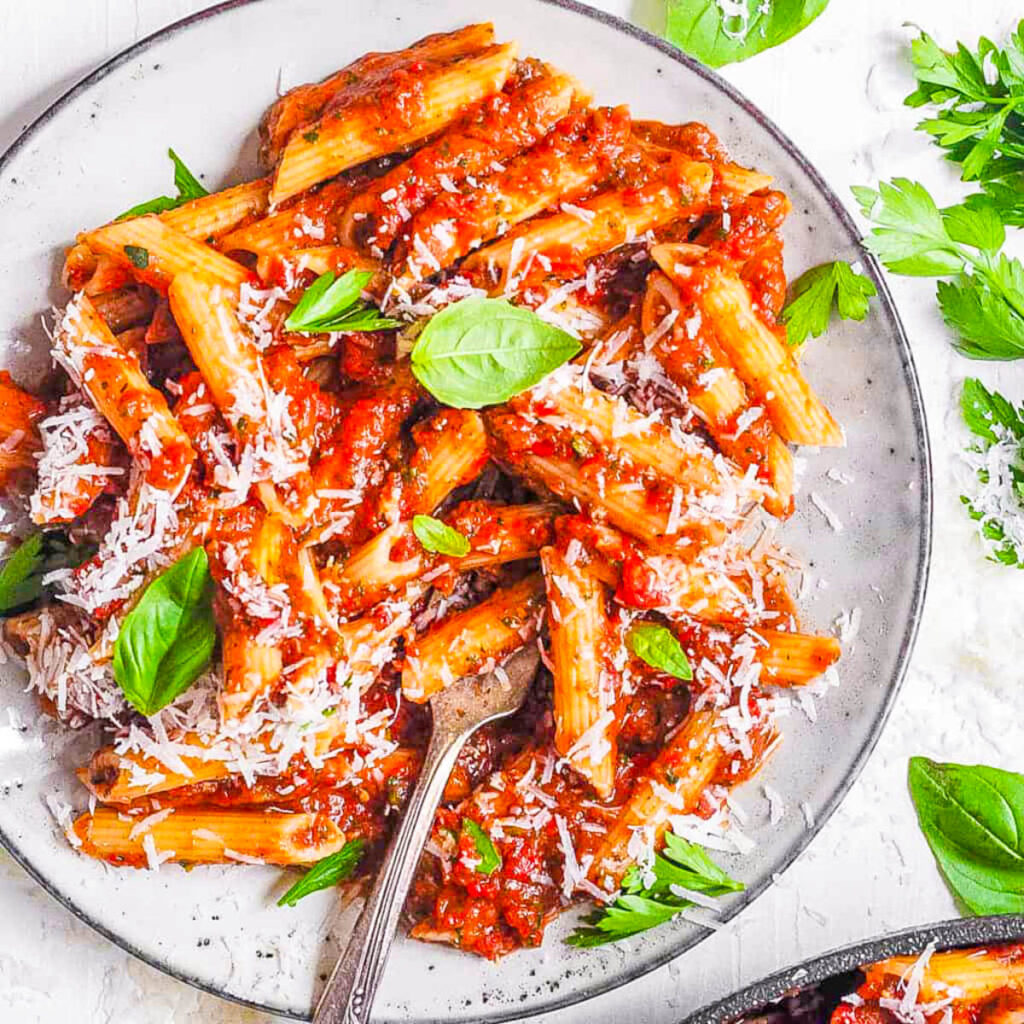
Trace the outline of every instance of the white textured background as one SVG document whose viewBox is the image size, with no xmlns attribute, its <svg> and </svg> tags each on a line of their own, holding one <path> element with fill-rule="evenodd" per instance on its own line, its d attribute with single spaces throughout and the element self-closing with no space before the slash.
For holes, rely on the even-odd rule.
<svg viewBox="0 0 1024 1024">
<path fill-rule="evenodd" d="M 1024 574 L 984 562 L 958 501 L 956 454 L 963 442 L 955 400 L 961 378 L 974 373 L 1015 399 L 1024 399 L 1024 368 L 969 363 L 951 351 L 927 281 L 893 280 L 893 290 L 914 349 L 927 406 L 936 482 L 935 539 L 928 601 L 913 661 L 900 701 L 874 756 L 842 807 L 783 880 L 706 944 L 716 950 L 717 968 L 697 974 L 688 970 L 686 957 L 616 992 L 539 1022 L 670 1024 L 702 1003 L 798 959 L 880 932 L 955 915 L 916 826 L 905 785 L 906 758 L 915 753 L 1024 771 L 1024 700 L 1015 693 L 1024 683 Z M 799 144 L 843 198 L 851 185 L 900 174 L 920 179 L 945 203 L 961 194 L 954 171 L 921 134 L 912 131 L 917 115 L 901 105 L 912 84 L 905 55 L 912 24 L 924 27 L 946 45 L 984 33 L 999 40 L 1024 12 L 1015 0 L 833 0 L 825 15 L 795 40 L 724 73 Z M 270 1019 L 193 991 L 127 956 L 69 916 L 0 852 L 0 1020 L 5 1024 L 266 1024 Z M 103 60 L 159 27 L 208 5 L 201 0 L 0 0 L 0 150 L 62 92 Z M 605 0 L 594 5 L 657 28 L 661 0 Z M 700 110 L 680 112 L 699 120 Z"/>
</svg>

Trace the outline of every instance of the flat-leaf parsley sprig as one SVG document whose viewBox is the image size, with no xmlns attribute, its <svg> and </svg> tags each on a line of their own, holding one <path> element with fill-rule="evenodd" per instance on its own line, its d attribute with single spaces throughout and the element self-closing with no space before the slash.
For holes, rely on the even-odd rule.
<svg viewBox="0 0 1024 1024">
<path fill-rule="evenodd" d="M 956 331 L 955 347 L 969 358 L 1003 360 L 1024 358 L 1024 264 L 1001 253 L 1006 231 L 989 199 L 975 195 L 963 203 L 940 209 L 923 185 L 901 177 L 874 188 L 856 187 L 852 188 L 865 217 L 875 225 L 863 243 L 891 271 L 901 275 L 943 278 L 937 284 L 937 299 L 945 322 Z"/>
<path fill-rule="evenodd" d="M 787 338 L 789 345 L 801 345 L 809 336 L 818 337 L 827 331 L 834 305 L 840 319 L 863 321 L 868 313 L 869 299 L 877 294 L 874 283 L 854 266 L 845 261 L 833 261 L 816 266 L 803 273 L 791 286 L 789 300 L 781 312 L 780 319 L 788 327 Z"/>
<path fill-rule="evenodd" d="M 922 120 L 917 128 L 928 133 L 951 161 L 961 164 L 963 180 L 978 180 L 993 201 L 1004 223 L 1020 225 L 1024 223 L 1024 22 L 1020 23 L 1002 49 L 983 36 L 973 50 L 961 42 L 954 53 L 943 50 L 925 31 L 912 43 L 911 58 L 918 87 L 904 101 L 910 107 L 936 106 L 939 112 Z"/>
<path fill-rule="evenodd" d="M 627 938 L 668 921 L 684 910 L 699 905 L 688 895 L 697 894 L 712 898 L 743 890 L 746 886 L 732 878 L 710 859 L 703 848 L 680 837 L 671 831 L 665 834 L 665 846 L 648 867 L 631 866 L 623 877 L 621 892 L 614 902 L 598 910 L 587 918 L 587 925 L 577 928 L 566 941 L 576 947 L 591 947 Z"/>
<path fill-rule="evenodd" d="M 988 391 L 980 381 L 972 378 L 965 381 L 961 396 L 961 411 L 966 424 L 979 441 L 964 453 L 964 458 L 973 471 L 976 485 L 971 494 L 960 496 L 971 518 L 976 521 L 989 558 L 1002 564 L 1024 568 L 1024 407 L 1018 409 L 1000 394 Z"/>
</svg>

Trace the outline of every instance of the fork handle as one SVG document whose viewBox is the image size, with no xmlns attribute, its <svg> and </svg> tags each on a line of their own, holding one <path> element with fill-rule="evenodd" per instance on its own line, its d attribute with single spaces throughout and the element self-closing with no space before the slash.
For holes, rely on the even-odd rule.
<svg viewBox="0 0 1024 1024">
<path fill-rule="evenodd" d="M 435 813 L 458 755 L 467 737 L 447 735 L 436 729 L 427 752 L 424 765 L 398 828 L 389 845 L 384 861 L 349 939 L 344 955 L 339 959 L 316 1008 L 312 1024 L 369 1024 L 375 995 L 385 969 L 399 918 L 424 846 L 429 836 Z"/>
</svg>

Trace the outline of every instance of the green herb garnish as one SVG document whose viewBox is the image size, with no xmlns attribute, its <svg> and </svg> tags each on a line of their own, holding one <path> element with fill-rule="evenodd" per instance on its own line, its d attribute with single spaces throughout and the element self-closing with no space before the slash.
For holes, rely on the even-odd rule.
<svg viewBox="0 0 1024 1024">
<path fill-rule="evenodd" d="M 923 833 L 953 893 L 972 914 L 1024 913 L 1024 775 L 989 767 L 939 763 L 916 756 L 909 761 L 908 782 Z"/>
<path fill-rule="evenodd" d="M 279 899 L 278 906 L 294 907 L 302 899 L 311 893 L 332 887 L 351 877 L 361 858 L 366 844 L 361 838 L 349 841 L 338 851 L 322 859 L 315 865 Z"/>
<path fill-rule="evenodd" d="M 739 5 L 718 0 L 668 0 L 665 35 L 668 40 L 701 62 L 715 68 L 746 59 L 764 50 L 780 45 L 806 27 L 825 10 L 830 0 L 771 0 L 767 3 L 757 0 L 740 0 Z"/>
<path fill-rule="evenodd" d="M 627 635 L 627 645 L 634 654 L 648 665 L 682 680 L 692 680 L 692 670 L 686 654 L 674 634 L 666 627 L 651 622 L 639 622 L 633 624 Z"/>
<path fill-rule="evenodd" d="M 464 817 L 461 824 L 462 834 L 471 837 L 480 861 L 475 867 L 476 872 L 488 875 L 501 868 L 503 862 L 501 856 L 495 847 L 490 837 L 477 822 L 470 818 Z"/>
<path fill-rule="evenodd" d="M 856 271 L 846 261 L 837 261 L 810 268 L 791 285 L 791 296 L 779 317 L 788 327 L 788 340 L 791 345 L 801 345 L 809 336 L 818 337 L 828 329 L 833 305 L 841 319 L 861 321 L 867 316 L 869 298 L 877 294 L 875 286 L 869 278 Z"/>
<path fill-rule="evenodd" d="M 668 831 L 663 851 L 655 856 L 649 871 L 642 871 L 635 866 L 628 869 L 623 879 L 621 893 L 613 903 L 596 911 L 587 918 L 587 925 L 577 928 L 566 941 L 577 947 L 591 947 L 624 939 L 670 920 L 682 910 L 695 906 L 694 902 L 679 893 L 686 891 L 717 897 L 743 890 L 746 886 L 732 878 L 712 861 L 702 847 Z"/>
<path fill-rule="evenodd" d="M 881 184 L 878 190 L 862 187 L 852 189 L 865 216 L 876 225 L 863 242 L 893 273 L 915 276 L 938 277 L 937 297 L 944 320 L 958 333 L 953 345 L 966 357 L 982 359 L 1014 359 L 1024 357 L 1024 264 L 1001 253 L 1006 233 L 993 204 L 984 196 L 973 196 L 963 203 L 940 210 L 924 186 L 901 177 Z"/>
<path fill-rule="evenodd" d="M 149 716 L 164 708 L 189 688 L 209 664 L 217 640 L 212 607 L 213 584 L 205 550 L 198 546 L 150 583 L 137 604 L 123 620 L 115 643 L 113 665 L 115 678 L 130 704 L 143 714 Z"/>
<path fill-rule="evenodd" d="M 350 270 L 338 277 L 331 270 L 317 278 L 306 290 L 284 323 L 286 330 L 300 333 L 355 332 L 393 329 L 401 326 L 400 322 L 382 317 L 377 309 L 361 299 L 362 292 L 374 275 L 371 271 Z"/>
<path fill-rule="evenodd" d="M 928 133 L 951 161 L 961 165 L 963 180 L 979 180 L 1005 224 L 1024 225 L 1024 62 L 1024 22 L 1020 23 L 1002 50 L 983 36 L 973 49 L 960 42 L 955 52 L 946 52 L 924 31 L 912 44 L 912 62 L 918 87 L 904 101 L 910 107 L 936 106 L 938 113 L 921 121 L 917 128 Z"/>
<path fill-rule="evenodd" d="M 966 454 L 981 456 L 970 461 L 977 462 L 976 475 L 979 486 L 973 496 L 960 495 L 972 519 L 976 521 L 989 558 L 1004 565 L 1024 568 L 1024 545 L 1019 530 L 1010 529 L 1009 519 L 1024 513 L 1024 408 L 1018 410 L 1000 394 L 988 391 L 978 379 L 969 378 L 964 383 L 961 395 L 961 412 L 965 423 L 980 441 Z M 997 458 L 990 458 L 991 449 L 998 446 Z"/>
<path fill-rule="evenodd" d="M 123 249 L 130 262 L 138 269 L 146 269 L 149 264 L 149 251 L 145 248 L 133 245 L 125 245 Z"/>
<path fill-rule="evenodd" d="M 9 556 L 0 568 L 0 614 L 8 613 L 26 606 L 40 597 L 44 593 L 43 579 L 47 574 L 61 568 L 76 567 L 93 555 L 96 549 L 94 545 L 71 545 L 63 534 L 53 531 L 34 533 L 24 540 Z"/>
<path fill-rule="evenodd" d="M 462 557 L 470 552 L 470 542 L 463 534 L 434 517 L 426 515 L 415 515 L 412 521 L 412 530 L 425 551 L 456 557 Z"/>
<path fill-rule="evenodd" d="M 177 197 L 161 196 L 133 207 L 115 218 L 121 220 L 148 214 L 158 214 L 178 207 L 192 200 L 203 197 L 209 194 L 208 190 L 201 184 L 178 156 L 173 149 L 169 149 L 168 154 L 174 166 L 174 183 L 178 193 Z"/>
<path fill-rule="evenodd" d="M 499 299 L 468 298 L 452 304 L 433 316 L 416 341 L 411 353 L 413 373 L 423 386 L 440 401 L 457 408 L 478 408 L 503 402 L 531 387 L 580 351 L 581 343 L 564 331 L 544 321 L 534 312 Z"/>
</svg>

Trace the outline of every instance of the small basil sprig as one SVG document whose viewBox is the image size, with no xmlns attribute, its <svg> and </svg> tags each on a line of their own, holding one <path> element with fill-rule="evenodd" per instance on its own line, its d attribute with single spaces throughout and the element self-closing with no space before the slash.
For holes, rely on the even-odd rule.
<svg viewBox="0 0 1024 1024">
<path fill-rule="evenodd" d="M 363 854 L 366 845 L 364 839 L 355 839 L 349 841 L 339 850 L 321 860 L 314 866 L 279 899 L 278 906 L 294 907 L 302 899 L 311 893 L 332 887 L 351 877 Z"/>
<path fill-rule="evenodd" d="M 217 640 L 212 607 L 213 584 L 205 550 L 199 546 L 151 582 L 136 605 L 123 621 L 114 648 L 114 676 L 130 704 L 145 716 L 153 715 L 187 690 L 209 664 Z"/>
<path fill-rule="evenodd" d="M 470 549 L 470 542 L 463 534 L 434 517 L 426 515 L 415 515 L 412 521 L 413 532 L 423 548 L 429 552 L 458 557 L 466 556 Z"/>
<path fill-rule="evenodd" d="M 299 333 L 360 332 L 392 329 L 401 326 L 400 322 L 381 316 L 376 308 L 361 299 L 362 291 L 374 276 L 372 271 L 349 270 L 337 278 L 332 270 L 318 277 L 306 290 L 285 321 L 284 326 L 286 330 Z"/>
<path fill-rule="evenodd" d="M 801 345 L 808 336 L 818 337 L 827 330 L 834 305 L 841 319 L 863 321 L 868 312 L 870 298 L 877 294 L 875 286 L 869 278 L 855 271 L 847 261 L 834 261 L 811 268 L 799 277 L 791 286 L 791 297 L 781 312 L 780 320 L 788 325 L 788 344 Z"/>
<path fill-rule="evenodd" d="M 149 214 L 158 214 L 178 207 L 192 200 L 206 196 L 210 193 L 196 178 L 172 148 L 167 152 L 174 166 L 174 184 L 178 191 L 177 197 L 161 196 L 135 206 L 115 218 L 121 220 Z"/>
<path fill-rule="evenodd" d="M 490 837 L 476 821 L 465 816 L 461 823 L 462 834 L 472 839 L 476 851 L 480 859 L 474 869 L 479 873 L 489 875 L 502 867 L 503 862 L 501 856 L 495 847 Z"/>
<path fill-rule="evenodd" d="M 25 606 L 40 597 L 44 590 L 42 581 L 46 574 L 61 568 L 76 567 L 94 554 L 96 549 L 94 545 L 71 545 L 63 534 L 56 532 L 37 532 L 25 539 L 11 554 L 0 568 L 0 614 L 7 613 Z"/>
<path fill-rule="evenodd" d="M 634 654 L 648 665 L 682 680 L 692 680 L 692 670 L 687 657 L 675 635 L 666 627 L 653 623 L 642 622 L 633 624 L 627 636 L 627 645 Z"/>
<path fill-rule="evenodd" d="M 649 874 L 631 866 L 623 877 L 621 895 L 610 905 L 598 910 L 587 918 L 587 926 L 577 928 L 567 940 L 568 944 L 586 948 L 624 939 L 670 920 L 682 910 L 695 906 L 693 902 L 677 894 L 672 887 L 716 897 L 743 890 L 746 886 L 732 878 L 710 859 L 703 848 L 668 831 L 663 851 L 655 856 Z"/>
<path fill-rule="evenodd" d="M 581 343 L 563 330 L 546 322 L 531 310 L 513 305 L 503 300 L 471 297 L 449 305 L 432 318 L 417 339 L 411 353 L 413 374 L 435 398 L 450 406 L 474 409 L 503 402 L 533 386 L 580 351 Z"/>
<path fill-rule="evenodd" d="M 665 36 L 668 40 L 703 63 L 715 68 L 746 59 L 764 50 L 780 45 L 807 26 L 825 10 L 829 0 L 772 0 L 768 4 L 755 0 L 744 0 L 739 6 L 727 5 L 720 0 L 670 0 L 667 11 Z"/>
<path fill-rule="evenodd" d="M 920 827 L 949 885 L 960 901 L 975 915 L 1024 913 L 1024 776 L 990 767 L 940 764 L 923 757 L 913 757 L 909 763 L 908 780 Z"/>
</svg>

